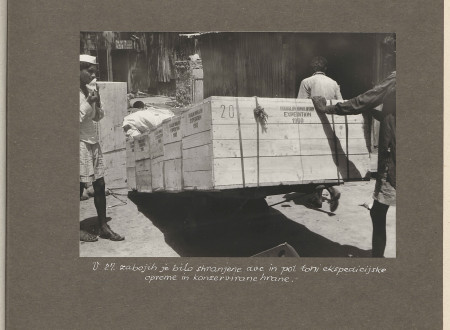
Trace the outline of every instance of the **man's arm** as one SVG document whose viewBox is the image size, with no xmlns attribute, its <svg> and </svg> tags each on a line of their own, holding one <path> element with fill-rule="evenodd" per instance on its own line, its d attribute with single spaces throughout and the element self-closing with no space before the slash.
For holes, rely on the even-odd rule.
<svg viewBox="0 0 450 330">
<path fill-rule="evenodd" d="M 104 118 L 104 111 L 102 105 L 103 104 L 96 104 L 93 106 L 95 110 L 95 114 L 92 120 L 97 122 Z"/>
<path fill-rule="evenodd" d="M 335 99 L 338 100 L 343 100 L 343 98 L 340 91 L 340 86 L 338 85 L 336 85 Z"/>
<path fill-rule="evenodd" d="M 356 97 L 345 102 L 339 103 L 335 105 L 326 105 L 326 101 L 322 96 L 312 98 L 315 107 L 317 111 L 332 114 L 334 113 L 340 115 L 354 115 L 366 112 L 372 113 L 373 108 L 381 104 L 388 93 L 395 90 L 396 86 L 396 78 L 395 73 L 393 73 L 379 84 L 372 89 Z"/>
<path fill-rule="evenodd" d="M 379 106 L 375 108 L 370 110 L 370 115 L 371 113 L 372 117 L 379 121 L 381 121 L 382 117 L 382 105 Z"/>
<path fill-rule="evenodd" d="M 396 77 L 395 72 L 385 79 L 379 84 L 372 89 L 349 100 L 348 101 L 336 104 L 336 113 L 339 115 L 347 115 L 358 114 L 366 112 L 372 112 L 373 108 L 379 106 L 383 101 L 385 96 L 391 91 L 395 91 L 396 85 Z"/>
<path fill-rule="evenodd" d="M 89 117 L 93 114 L 92 113 L 94 110 L 82 93 L 80 93 L 80 123 L 87 117 Z"/>
<path fill-rule="evenodd" d="M 96 101 L 93 103 L 93 107 L 95 112 L 94 116 L 92 120 L 97 122 L 101 120 L 104 116 L 104 112 L 101 101 L 100 94 L 98 91 L 98 85 L 96 90 L 94 90 L 94 96 L 96 97 Z"/>
<path fill-rule="evenodd" d="M 298 97 L 296 98 L 303 99 L 309 99 L 311 97 L 310 94 L 310 88 L 308 88 L 305 82 L 305 80 L 304 79 L 301 83 L 299 90 Z"/>
</svg>

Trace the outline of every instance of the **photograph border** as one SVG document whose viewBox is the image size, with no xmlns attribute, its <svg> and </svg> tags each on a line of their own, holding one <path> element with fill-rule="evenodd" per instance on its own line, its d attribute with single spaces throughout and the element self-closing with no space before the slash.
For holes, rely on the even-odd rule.
<svg viewBox="0 0 450 330">
<path fill-rule="evenodd" d="M 60 329 L 73 327 L 88 328 L 176 328 L 182 326 L 193 328 L 290 328 L 294 327 L 319 328 L 338 326 L 349 328 L 415 328 L 442 329 L 442 243 L 443 85 L 443 1 L 437 1 L 361 1 L 281 1 L 277 2 L 231 1 L 219 3 L 197 0 L 188 3 L 168 0 L 163 3 L 127 1 L 68 2 L 63 4 L 55 0 L 38 3 L 27 0 L 15 0 L 8 3 L 7 162 L 6 318 L 8 328 Z M 389 260 L 364 260 L 367 265 L 384 267 L 389 271 L 382 276 L 368 278 L 353 276 L 331 277 L 326 274 L 301 275 L 299 281 L 287 286 L 246 284 L 146 283 L 136 274 L 93 273 L 91 258 L 79 258 L 77 241 L 79 206 L 76 180 L 78 169 L 77 138 L 80 130 L 67 124 L 77 121 L 74 109 L 78 102 L 74 92 L 78 53 L 78 37 L 81 30 L 116 30 L 120 31 L 175 30 L 283 31 L 292 30 L 331 32 L 396 32 L 399 80 L 398 107 L 398 167 L 397 258 Z M 304 263 L 352 265 L 362 260 L 303 259 Z M 238 258 L 229 262 L 239 265 L 261 265 L 261 259 Z M 215 258 L 188 258 L 185 262 L 216 264 L 222 262 Z M 171 258 L 151 258 L 158 263 L 172 263 Z M 127 263 L 151 262 L 128 257 Z M 281 266 L 286 259 L 266 261 Z M 108 258 L 102 262 L 125 262 L 116 258 Z"/>
</svg>

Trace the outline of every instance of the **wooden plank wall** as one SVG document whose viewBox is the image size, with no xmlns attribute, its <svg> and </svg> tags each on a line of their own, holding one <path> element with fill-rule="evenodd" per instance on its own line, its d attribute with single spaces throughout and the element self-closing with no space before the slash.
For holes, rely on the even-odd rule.
<svg viewBox="0 0 450 330">
<path fill-rule="evenodd" d="M 199 45 L 202 55 L 204 74 L 204 94 L 205 98 L 216 95 L 245 97 L 250 96 L 281 98 L 296 98 L 301 80 L 313 74 L 310 64 L 312 58 L 319 55 L 324 56 L 328 59 L 328 66 L 327 75 L 336 80 L 341 86 L 341 91 L 344 98 L 351 98 L 372 87 L 377 80 L 373 73 L 378 60 L 377 53 L 379 42 L 376 34 L 346 33 L 268 33 L 230 33 L 206 34 L 199 37 Z"/>
</svg>

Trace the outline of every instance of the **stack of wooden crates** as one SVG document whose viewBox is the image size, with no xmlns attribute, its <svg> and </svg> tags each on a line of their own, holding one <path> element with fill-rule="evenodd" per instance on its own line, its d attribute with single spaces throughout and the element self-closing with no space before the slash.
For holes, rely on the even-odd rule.
<svg viewBox="0 0 450 330">
<path fill-rule="evenodd" d="M 296 99 L 243 97 L 211 97 L 191 107 L 181 114 L 165 121 L 158 127 L 146 135 L 127 141 L 127 172 L 129 188 L 143 192 L 201 190 L 209 191 L 240 188 L 318 183 L 337 183 L 347 180 L 359 180 L 367 178 L 369 171 L 369 149 L 370 141 L 366 138 L 367 126 L 362 115 L 353 116 L 319 115 L 314 109 L 311 100 Z M 258 104 L 268 116 L 266 125 L 255 117 L 254 110 Z"/>
<path fill-rule="evenodd" d="M 105 177 L 106 184 L 108 188 L 125 188 L 126 167 L 133 162 L 130 157 L 126 154 L 126 141 L 122 127 L 123 118 L 127 115 L 127 83 L 123 82 L 98 82 L 99 93 L 101 97 L 101 101 L 105 112 L 105 117 L 96 124 L 97 133 L 102 150 L 106 170 Z"/>
</svg>

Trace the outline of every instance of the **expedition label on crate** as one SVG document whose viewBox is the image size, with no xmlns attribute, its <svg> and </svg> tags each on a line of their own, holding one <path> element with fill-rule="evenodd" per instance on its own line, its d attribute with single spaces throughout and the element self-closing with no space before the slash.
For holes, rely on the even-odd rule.
<svg viewBox="0 0 450 330">
<path fill-rule="evenodd" d="M 198 121 L 200 121 L 202 117 L 203 109 L 201 108 L 188 114 L 189 123 L 192 124 L 193 124 L 193 128 L 197 128 L 198 126 Z"/>
<path fill-rule="evenodd" d="M 139 138 L 138 141 L 138 146 L 141 151 L 144 151 L 146 145 L 146 141 L 145 138 Z"/>
<path fill-rule="evenodd" d="M 157 141 L 157 143 L 161 143 L 162 141 L 163 136 L 163 132 L 162 129 L 158 129 L 155 134 L 155 138 Z"/>
<path fill-rule="evenodd" d="M 315 111 L 315 108 L 313 107 L 289 106 L 280 106 L 280 110 L 283 111 Z"/>
<path fill-rule="evenodd" d="M 312 112 L 316 111 L 315 110 L 314 107 L 290 106 L 280 106 L 280 111 L 283 111 L 284 117 L 292 117 L 292 123 L 296 124 L 303 123 L 303 118 L 306 117 L 312 117 Z"/>
<path fill-rule="evenodd" d="M 131 152 L 134 152 L 135 147 L 135 143 L 134 138 L 133 140 L 129 140 L 128 142 L 129 148 Z"/>
<path fill-rule="evenodd" d="M 174 122 L 169 124 L 169 130 L 172 135 L 172 137 L 177 137 L 178 133 L 178 132 L 180 129 L 181 120 L 179 118 L 178 120 Z"/>
</svg>

